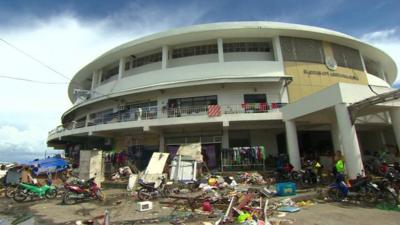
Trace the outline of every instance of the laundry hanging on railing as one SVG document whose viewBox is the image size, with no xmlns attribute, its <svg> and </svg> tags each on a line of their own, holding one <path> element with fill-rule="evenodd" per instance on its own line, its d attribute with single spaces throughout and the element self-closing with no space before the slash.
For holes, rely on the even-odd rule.
<svg viewBox="0 0 400 225">
<path fill-rule="evenodd" d="M 267 158 L 267 152 L 265 146 L 254 146 L 250 147 L 246 146 L 244 147 L 235 147 L 228 149 L 223 149 L 221 152 L 221 166 L 222 171 L 227 168 L 234 169 L 234 168 L 239 169 L 238 167 L 241 167 L 254 169 L 262 167 L 265 170 L 265 161 Z"/>
<path fill-rule="evenodd" d="M 257 161 L 266 160 L 267 155 L 266 150 L 264 146 L 255 146 L 251 147 L 234 147 L 232 148 L 233 156 L 233 161 L 237 163 L 241 163 L 241 160 L 245 158 L 249 159 L 252 161 Z"/>
</svg>

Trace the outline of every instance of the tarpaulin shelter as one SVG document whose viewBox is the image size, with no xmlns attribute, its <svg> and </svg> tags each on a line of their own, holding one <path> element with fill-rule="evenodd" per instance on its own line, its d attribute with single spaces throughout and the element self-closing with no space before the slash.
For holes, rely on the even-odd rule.
<svg viewBox="0 0 400 225">
<path fill-rule="evenodd" d="M 54 173 L 59 172 L 65 170 L 68 166 L 68 164 L 64 159 L 56 157 L 51 157 L 53 158 L 39 159 L 19 164 L 22 166 L 26 166 L 38 168 L 39 169 L 32 171 L 37 175 L 44 173 Z"/>
</svg>

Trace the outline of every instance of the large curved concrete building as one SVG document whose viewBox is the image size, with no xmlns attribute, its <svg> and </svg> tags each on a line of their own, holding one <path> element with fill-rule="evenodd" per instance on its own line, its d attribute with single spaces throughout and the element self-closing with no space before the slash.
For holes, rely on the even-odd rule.
<svg viewBox="0 0 400 225">
<path fill-rule="evenodd" d="M 176 151 L 177 146 L 186 143 L 201 142 L 208 167 L 219 169 L 249 168 L 250 166 L 274 164 L 269 159 L 281 153 L 288 153 L 291 162 L 298 169 L 301 164 L 301 159 L 317 155 L 328 162 L 333 152 L 340 150 L 346 158 L 349 175 L 354 176 L 363 169 L 362 154 L 385 149 L 395 152 L 400 142 L 400 104 L 395 101 L 365 104 L 362 110 L 349 109 L 356 103 L 379 94 L 394 91 L 390 88 L 397 76 L 397 69 L 393 59 L 381 50 L 346 34 L 322 28 L 284 23 L 260 22 L 230 22 L 199 25 L 176 29 L 147 36 L 116 47 L 105 53 L 84 67 L 72 78 L 67 93 L 74 106 L 62 115 L 62 125 L 49 132 L 48 145 L 57 148 L 64 148 L 68 154 L 73 155 L 80 149 L 103 149 L 109 151 L 127 151 L 130 156 L 145 160 L 155 151 Z M 257 164 L 254 159 L 244 160 L 249 165 L 243 165 L 232 159 L 233 152 L 262 145 L 268 156 Z M 243 153 L 242 157 L 251 157 Z"/>
</svg>

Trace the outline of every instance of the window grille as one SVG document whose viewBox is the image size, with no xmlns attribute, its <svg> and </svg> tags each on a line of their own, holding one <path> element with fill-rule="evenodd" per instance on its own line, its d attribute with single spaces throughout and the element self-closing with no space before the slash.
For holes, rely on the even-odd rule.
<svg viewBox="0 0 400 225">
<path fill-rule="evenodd" d="M 270 44 L 271 43 L 265 42 L 236 42 L 234 43 L 224 43 L 223 46 L 223 50 L 225 53 L 234 52 L 270 52 L 271 49 Z"/>
<path fill-rule="evenodd" d="M 193 56 L 200 55 L 213 54 L 217 54 L 218 52 L 218 48 L 217 44 L 212 44 L 208 45 L 194 46 L 181 48 L 173 49 L 172 52 L 172 58 L 179 58 Z"/>
<path fill-rule="evenodd" d="M 139 67 L 152 63 L 160 62 L 162 59 L 162 53 L 160 52 L 153 54 L 137 58 L 133 60 L 132 61 L 132 69 L 135 68 Z"/>
<path fill-rule="evenodd" d="M 336 44 L 331 44 L 334 57 L 338 65 L 338 66 L 351 68 L 359 70 L 363 70 L 362 61 L 361 62 L 361 57 L 358 50 L 348 47 Z"/>
<path fill-rule="evenodd" d="M 321 63 L 321 64 L 325 62 L 324 57 L 325 59 L 322 43 L 322 41 L 315 40 L 311 39 L 302 38 L 284 37 L 280 37 L 281 47 L 284 61 L 295 61 L 308 62 Z"/>
</svg>

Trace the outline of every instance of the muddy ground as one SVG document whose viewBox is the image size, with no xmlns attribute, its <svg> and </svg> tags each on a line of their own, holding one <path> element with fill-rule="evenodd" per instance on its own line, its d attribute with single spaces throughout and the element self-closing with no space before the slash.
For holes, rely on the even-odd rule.
<svg viewBox="0 0 400 225">
<path fill-rule="evenodd" d="M 88 201 L 73 205 L 65 205 L 61 204 L 61 199 L 28 201 L 23 203 L 16 203 L 12 199 L 0 198 L 0 225 L 7 224 L 16 219 L 25 220 L 25 224 L 75 224 L 77 220 L 92 220 L 103 215 L 106 208 L 110 213 L 110 217 L 112 224 L 170 224 L 170 220 L 185 219 L 183 218 L 192 217 L 184 224 L 199 224 L 200 221 L 208 221 L 212 222 L 218 219 L 213 215 L 198 215 L 193 218 L 190 210 L 186 211 L 174 211 L 175 205 L 170 205 L 160 204 L 156 201 L 153 202 L 154 205 L 152 211 L 142 212 L 136 211 L 136 200 L 126 194 L 120 189 L 106 190 L 107 198 L 106 202 Z M 299 212 L 287 214 L 279 219 L 291 221 L 295 224 L 330 225 L 333 224 L 349 224 L 356 225 L 358 224 L 369 225 L 383 224 L 388 225 L 400 225 L 400 212 L 380 210 L 373 207 L 369 207 L 345 203 L 332 203 L 318 202 L 314 205 L 302 207 Z"/>
</svg>

